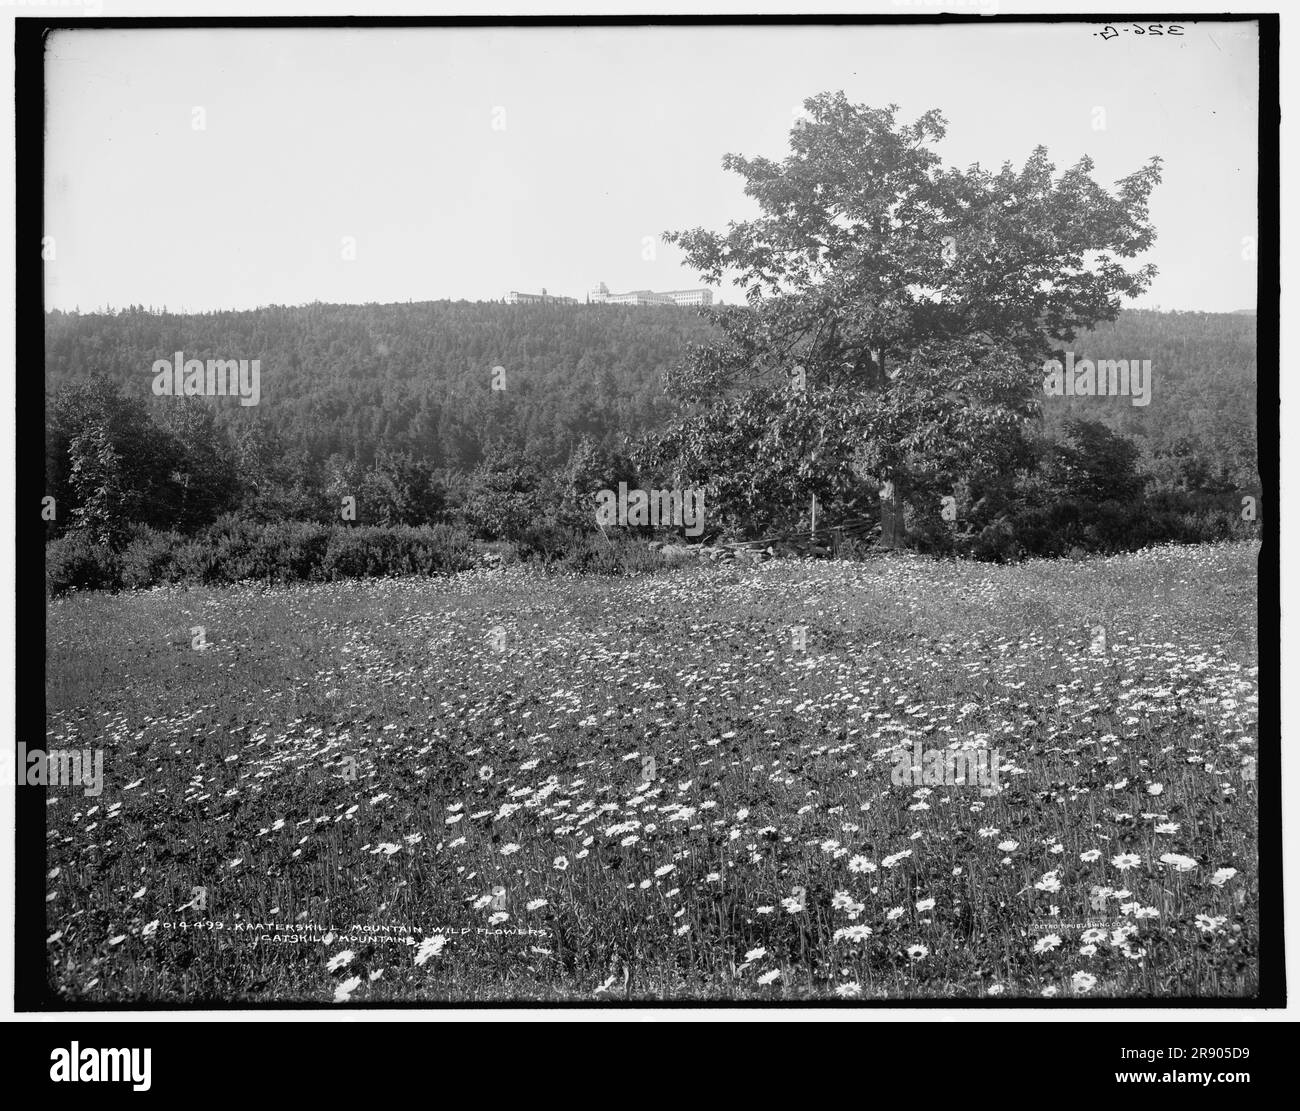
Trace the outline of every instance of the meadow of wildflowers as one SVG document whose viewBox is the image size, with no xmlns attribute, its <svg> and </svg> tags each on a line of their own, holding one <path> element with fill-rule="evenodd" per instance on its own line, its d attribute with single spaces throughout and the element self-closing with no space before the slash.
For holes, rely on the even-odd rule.
<svg viewBox="0 0 1300 1111">
<path fill-rule="evenodd" d="M 1256 543 L 1151 549 L 1115 558 L 1000 565 L 944 563 L 901 554 L 862 562 L 779 561 L 750 567 L 695 567 L 625 578 L 545 574 L 522 566 L 425 579 L 75 595 L 48 604 L 47 748 L 103 748 L 103 794 L 50 787 L 47 802 L 47 975 L 65 1001 L 382 1003 L 422 1001 L 1246 998 L 1258 990 Z M 895 754 L 927 749 L 997 752 L 997 785 L 894 783 Z"/>
</svg>

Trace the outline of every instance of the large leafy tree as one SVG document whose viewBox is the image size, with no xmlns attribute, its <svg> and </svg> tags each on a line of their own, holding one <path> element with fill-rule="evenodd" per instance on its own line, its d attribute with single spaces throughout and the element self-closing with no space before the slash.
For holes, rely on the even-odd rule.
<svg viewBox="0 0 1300 1111">
<path fill-rule="evenodd" d="M 106 375 L 96 374 L 54 395 L 46 406 L 46 468 L 48 492 L 56 499 L 58 526 L 84 529 L 101 543 L 122 545 L 131 525 L 139 522 L 161 528 L 172 525 L 179 505 L 179 490 L 173 478 L 185 455 L 174 438 L 151 421 L 142 399 L 124 396 Z"/>
<path fill-rule="evenodd" d="M 760 214 L 717 233 L 700 228 L 666 234 L 707 283 L 734 276 L 745 291 L 748 307 L 721 307 L 708 313 L 723 336 L 693 349 L 684 364 L 668 375 L 668 387 L 686 409 L 655 443 L 659 460 L 684 481 L 709 482 L 714 504 L 751 523 L 776 522 L 815 495 L 850 506 L 866 487 L 882 493 L 882 543 L 900 542 L 904 499 L 923 498 L 975 469 L 1009 468 L 1028 457 L 1024 432 L 1036 412 L 1042 373 L 1036 365 L 1084 327 L 1116 318 L 1122 299 L 1145 290 L 1155 267 L 1124 265 L 1153 243 L 1146 201 L 1160 178 L 1158 157 L 1107 191 L 1093 180 L 1090 158 L 1059 175 L 1040 146 L 1021 167 L 946 169 L 932 147 L 946 135 L 944 117 L 932 110 L 910 125 L 897 122 L 897 106 L 876 109 L 850 103 L 842 92 L 813 96 L 790 134 L 791 153 L 782 162 L 727 154 L 722 166 L 742 176 Z"/>
</svg>

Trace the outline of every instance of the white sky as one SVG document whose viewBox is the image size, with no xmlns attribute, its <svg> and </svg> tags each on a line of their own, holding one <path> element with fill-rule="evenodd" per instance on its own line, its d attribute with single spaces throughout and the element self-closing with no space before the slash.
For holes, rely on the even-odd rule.
<svg viewBox="0 0 1300 1111">
<path fill-rule="evenodd" d="M 659 233 L 699 225 L 716 230 L 753 212 L 738 176 L 720 169 L 724 152 L 782 157 L 795 106 L 807 95 L 842 88 L 855 103 L 899 104 L 905 121 L 938 107 L 950 124 L 939 153 L 952 165 L 1020 163 L 1042 142 L 1060 171 L 1087 152 L 1107 187 L 1159 153 L 1166 177 L 1151 201 L 1159 241 L 1147 257 L 1162 271 L 1142 305 L 1224 311 L 1255 305 L 1255 264 L 1242 258 L 1242 240 L 1256 233 L 1257 38 L 1254 24 L 1187 23 L 1183 38 L 1098 38 L 1091 24 L 867 27 L 181 30 L 59 32 L 48 46 L 46 233 L 55 239 L 56 259 L 46 264 L 48 306 L 83 310 L 136 303 L 192 311 L 271 304 L 499 298 L 508 288 L 582 296 L 599 279 L 613 290 L 684 288 L 700 284 Z M 356 239 L 356 260 L 341 257 L 345 235 Z M 643 259 L 645 236 L 656 240 L 656 259 Z M 191 127 L 196 106 L 206 114 L 206 130 Z M 1105 109 L 1106 130 L 1093 129 L 1097 107 Z M 497 108 L 504 109 L 505 130 L 492 127 Z"/>
</svg>

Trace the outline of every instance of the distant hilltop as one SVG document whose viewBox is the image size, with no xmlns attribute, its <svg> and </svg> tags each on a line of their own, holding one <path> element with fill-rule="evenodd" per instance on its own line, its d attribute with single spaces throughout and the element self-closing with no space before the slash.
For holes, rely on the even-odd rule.
<svg viewBox="0 0 1300 1111">
<path fill-rule="evenodd" d="M 713 292 L 706 288 L 658 292 L 649 290 L 636 290 L 625 293 L 611 293 L 604 282 L 599 282 L 587 295 L 586 304 L 710 306 L 713 301 Z M 544 287 L 540 294 L 511 291 L 505 295 L 506 304 L 579 304 L 576 298 L 549 294 Z"/>
</svg>

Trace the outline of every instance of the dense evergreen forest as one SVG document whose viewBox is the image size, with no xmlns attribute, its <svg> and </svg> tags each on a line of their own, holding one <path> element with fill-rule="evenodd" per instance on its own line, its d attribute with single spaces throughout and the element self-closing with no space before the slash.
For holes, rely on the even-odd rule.
<svg viewBox="0 0 1300 1111">
<path fill-rule="evenodd" d="M 153 361 L 183 351 L 187 357 L 261 359 L 261 401 L 255 408 L 227 399 L 212 400 L 218 425 L 237 438 L 248 426 L 265 425 L 285 449 L 322 465 L 331 454 L 368 466 L 382 450 L 408 453 L 436 468 L 469 471 L 482 461 L 488 445 L 501 442 L 558 465 L 584 437 L 606 450 L 662 422 L 671 409 L 661 378 L 692 344 L 712 339 L 713 329 L 695 310 L 671 307 L 531 306 L 446 301 L 387 305 L 313 305 L 182 316 L 135 307 L 112 313 L 49 313 L 46 331 L 46 390 L 50 395 L 99 373 L 161 414 L 173 401 L 150 394 Z M 1154 400 L 1143 408 L 1118 399 L 1044 398 L 1045 427 L 1056 431 L 1067 417 L 1086 415 L 1138 444 L 1147 473 L 1182 489 L 1238 489 L 1256 484 L 1255 425 L 1256 392 L 1255 319 L 1253 315 L 1129 310 L 1069 345 L 1078 358 L 1151 359 Z M 493 389 L 493 367 L 505 367 L 504 389 Z"/>
<path fill-rule="evenodd" d="M 711 328 L 694 310 L 672 307 L 514 305 L 445 301 L 386 305 L 313 305 L 182 316 L 135 307 L 110 314 L 49 313 L 46 332 L 46 389 L 52 392 L 99 372 L 158 411 L 172 401 L 151 396 L 152 363 L 182 350 L 187 358 L 261 359 L 261 400 L 255 408 L 218 398 L 218 424 L 236 433 L 242 425 L 265 423 L 286 447 L 321 463 L 333 454 L 368 466 L 380 451 L 406 452 L 439 468 L 468 471 L 482 460 L 486 445 L 499 440 L 553 463 L 562 463 L 582 436 L 605 448 L 660 422 L 668 411 L 661 376 L 688 344 L 708 339 Z M 493 388 L 493 367 L 504 367 L 504 379 Z"/>
<path fill-rule="evenodd" d="M 1255 315 L 1240 313 L 1163 312 L 1132 310 L 1121 313 L 1116 321 L 1083 333 L 1069 347 L 1078 358 L 1151 360 L 1153 381 L 1151 405 L 1138 408 L 1122 398 L 1044 398 L 1044 421 L 1049 434 L 1060 429 L 1066 417 L 1085 416 L 1134 441 L 1141 451 L 1140 468 L 1151 476 L 1156 487 L 1222 492 L 1258 486 L 1256 430 L 1257 379 Z"/>
</svg>

